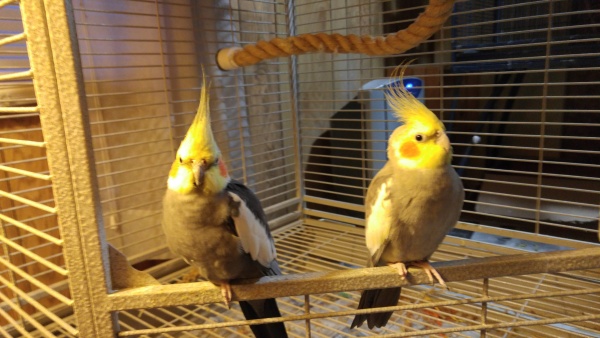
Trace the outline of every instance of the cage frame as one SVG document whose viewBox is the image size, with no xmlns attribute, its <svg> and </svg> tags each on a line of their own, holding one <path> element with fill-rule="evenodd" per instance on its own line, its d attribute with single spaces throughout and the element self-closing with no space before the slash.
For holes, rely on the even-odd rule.
<svg viewBox="0 0 600 338">
<path fill-rule="evenodd" d="M 102 227 L 97 186 L 93 177 L 95 172 L 89 125 L 87 121 L 86 107 L 78 48 L 70 2 L 42 1 L 33 0 L 21 2 L 25 33 L 29 42 L 28 49 L 37 97 L 41 123 L 43 129 L 59 220 L 59 226 L 63 239 L 63 249 L 70 282 L 70 287 L 74 311 L 78 324 L 78 334 L 83 337 L 104 336 L 113 335 L 115 331 L 113 315 L 102 310 L 110 288 L 108 250 Z"/>
<path fill-rule="evenodd" d="M 121 333 L 114 313 L 123 310 L 169 306 L 218 303 L 222 301 L 220 290 L 208 282 L 168 285 L 153 285 L 122 290 L 112 290 L 108 246 L 103 229 L 97 185 L 93 177 L 95 172 L 82 75 L 72 7 L 70 1 L 24 0 L 21 4 L 31 66 L 50 169 L 65 257 L 78 334 L 82 337 L 104 337 L 162 333 L 171 330 L 159 328 Z M 308 297 L 312 294 L 423 284 L 429 283 L 426 274 L 418 269 L 410 269 L 411 277 L 402 282 L 393 268 L 366 268 L 353 270 L 267 277 L 232 285 L 233 300 L 247 300 L 298 295 Z M 559 272 L 600 268 L 600 248 L 583 242 L 568 241 L 576 250 L 452 261 L 433 264 L 448 282 L 516 275 Z M 307 314 L 281 318 L 200 325 L 188 328 L 193 329 L 295 320 L 308 322 L 328 315 L 305 313 Z M 302 189 L 301 156 L 297 152 L 296 171 L 299 199 L 306 201 Z M 297 93 L 296 61 L 293 56 L 289 66 L 292 91 Z M 339 312 L 329 316 L 336 316 L 381 311 L 369 309 Z M 291 103 L 294 128 L 298 128 L 298 110 L 296 101 Z M 483 296 L 469 301 L 484 304 L 498 299 Z M 499 327 L 503 325 L 483 323 L 473 330 Z M 589 315 L 575 318 L 581 320 L 600 319 L 600 315 Z M 472 229 L 477 226 L 466 224 L 458 224 L 462 229 Z M 290 34 L 295 34 L 294 22 L 288 22 Z M 293 0 L 288 2 L 288 11 L 293 12 Z M 407 306 L 395 306 L 386 310 L 400 310 Z M 522 234 L 521 238 L 533 238 L 533 234 Z M 8 4 L 17 1 L 3 1 L 0 5 Z M 556 243 L 565 244 L 563 240 L 555 239 Z M 184 330 L 181 326 L 172 330 Z M 42 23 L 38 18 L 47 18 Z"/>
</svg>

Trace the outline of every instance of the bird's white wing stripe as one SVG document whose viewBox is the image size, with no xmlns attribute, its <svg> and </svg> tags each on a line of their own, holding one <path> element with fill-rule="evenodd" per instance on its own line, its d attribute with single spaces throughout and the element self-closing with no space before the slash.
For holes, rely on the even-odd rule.
<svg viewBox="0 0 600 338">
<path fill-rule="evenodd" d="M 233 218 L 236 230 L 241 241 L 242 249 L 251 256 L 253 260 L 258 261 L 262 266 L 269 267 L 272 261 L 276 259 L 276 253 L 273 240 L 269 237 L 266 229 L 251 211 L 240 197 L 234 193 L 230 192 L 229 193 L 233 200 L 240 203 L 238 216 Z"/>
<path fill-rule="evenodd" d="M 366 223 L 366 232 L 365 234 L 367 247 L 372 255 L 375 254 L 380 247 L 389 237 L 391 226 L 391 216 L 392 212 L 391 207 L 391 202 L 388 195 L 388 189 L 389 181 L 385 181 L 378 189 L 376 197 L 371 206 L 369 215 L 367 216 Z"/>
</svg>

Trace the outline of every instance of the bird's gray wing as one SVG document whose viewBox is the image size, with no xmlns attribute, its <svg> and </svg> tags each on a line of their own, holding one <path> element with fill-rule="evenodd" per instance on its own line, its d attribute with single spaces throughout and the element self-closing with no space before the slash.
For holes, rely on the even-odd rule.
<svg viewBox="0 0 600 338">
<path fill-rule="evenodd" d="M 232 180 L 225 189 L 232 200 L 231 217 L 236 233 L 240 239 L 242 250 L 246 253 L 250 255 L 252 259 L 267 269 L 278 269 L 276 262 L 276 253 L 273 239 L 271 235 L 265 215 L 258 199 L 251 190 L 241 183 Z M 276 275 L 278 271 L 274 271 Z"/>
<path fill-rule="evenodd" d="M 380 258 L 390 241 L 393 222 L 393 217 L 392 213 L 397 212 L 392 209 L 391 194 L 392 188 L 391 167 L 387 164 L 374 178 L 369 187 L 365 201 L 366 213 L 366 224 L 365 233 L 366 245 L 370 252 L 370 258 L 367 266 L 377 266 Z"/>
</svg>

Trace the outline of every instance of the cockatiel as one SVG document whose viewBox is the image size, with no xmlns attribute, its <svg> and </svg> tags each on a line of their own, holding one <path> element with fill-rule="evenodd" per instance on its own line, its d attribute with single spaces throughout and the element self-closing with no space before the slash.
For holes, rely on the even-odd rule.
<svg viewBox="0 0 600 338">
<path fill-rule="evenodd" d="M 163 200 L 163 228 L 168 245 L 173 252 L 181 256 L 189 264 L 197 268 L 201 276 L 221 288 L 225 303 L 229 306 L 232 296 L 229 281 L 242 278 L 258 278 L 264 276 L 281 274 L 276 258 L 275 246 L 267 223 L 265 214 L 257 197 L 243 184 L 230 179 L 219 149 L 213 137 L 210 124 L 209 101 L 206 86 L 203 84 L 198 111 L 177 152 L 176 158 L 172 165 L 167 183 L 168 187 Z M 275 299 L 239 301 L 246 319 L 268 318 L 281 316 Z M 288 337 L 283 323 L 272 324 L 252 325 L 251 328 L 256 337 Z"/>
<path fill-rule="evenodd" d="M 433 275 L 444 286 L 444 281 L 434 268 L 429 264 L 428 260 L 458 220 L 464 199 L 463 186 L 459 177 L 451 165 L 452 149 L 443 124 L 435 115 L 402 86 L 392 88 L 386 95 L 386 99 L 403 125 L 394 130 L 389 140 L 387 151 L 388 161 L 370 183 L 365 201 L 366 213 L 366 244 L 370 254 L 367 265 L 371 267 L 392 265 L 404 279 L 407 273 L 406 264 L 423 268 L 433 283 Z M 358 309 L 394 306 L 398 304 L 401 287 L 384 289 L 366 290 L 362 293 Z M 350 328 L 361 326 L 366 319 L 369 328 L 385 326 L 393 312 L 356 315 Z"/>
</svg>

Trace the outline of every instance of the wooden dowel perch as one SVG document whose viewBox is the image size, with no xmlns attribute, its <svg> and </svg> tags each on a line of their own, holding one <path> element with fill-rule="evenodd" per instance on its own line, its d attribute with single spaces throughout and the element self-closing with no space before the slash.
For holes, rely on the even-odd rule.
<svg viewBox="0 0 600 338">
<path fill-rule="evenodd" d="M 217 64 L 223 71 L 256 64 L 263 60 L 315 52 L 332 53 L 355 53 L 371 55 L 392 55 L 402 53 L 417 46 L 442 28 L 444 23 L 451 14 L 455 0 L 430 0 L 428 6 L 408 28 L 386 36 L 365 36 L 317 33 L 313 34 L 306 34 L 284 38 L 275 38 L 269 41 L 260 41 L 253 45 L 248 45 L 242 48 L 238 47 L 230 47 L 219 50 L 217 54 Z"/>
</svg>

